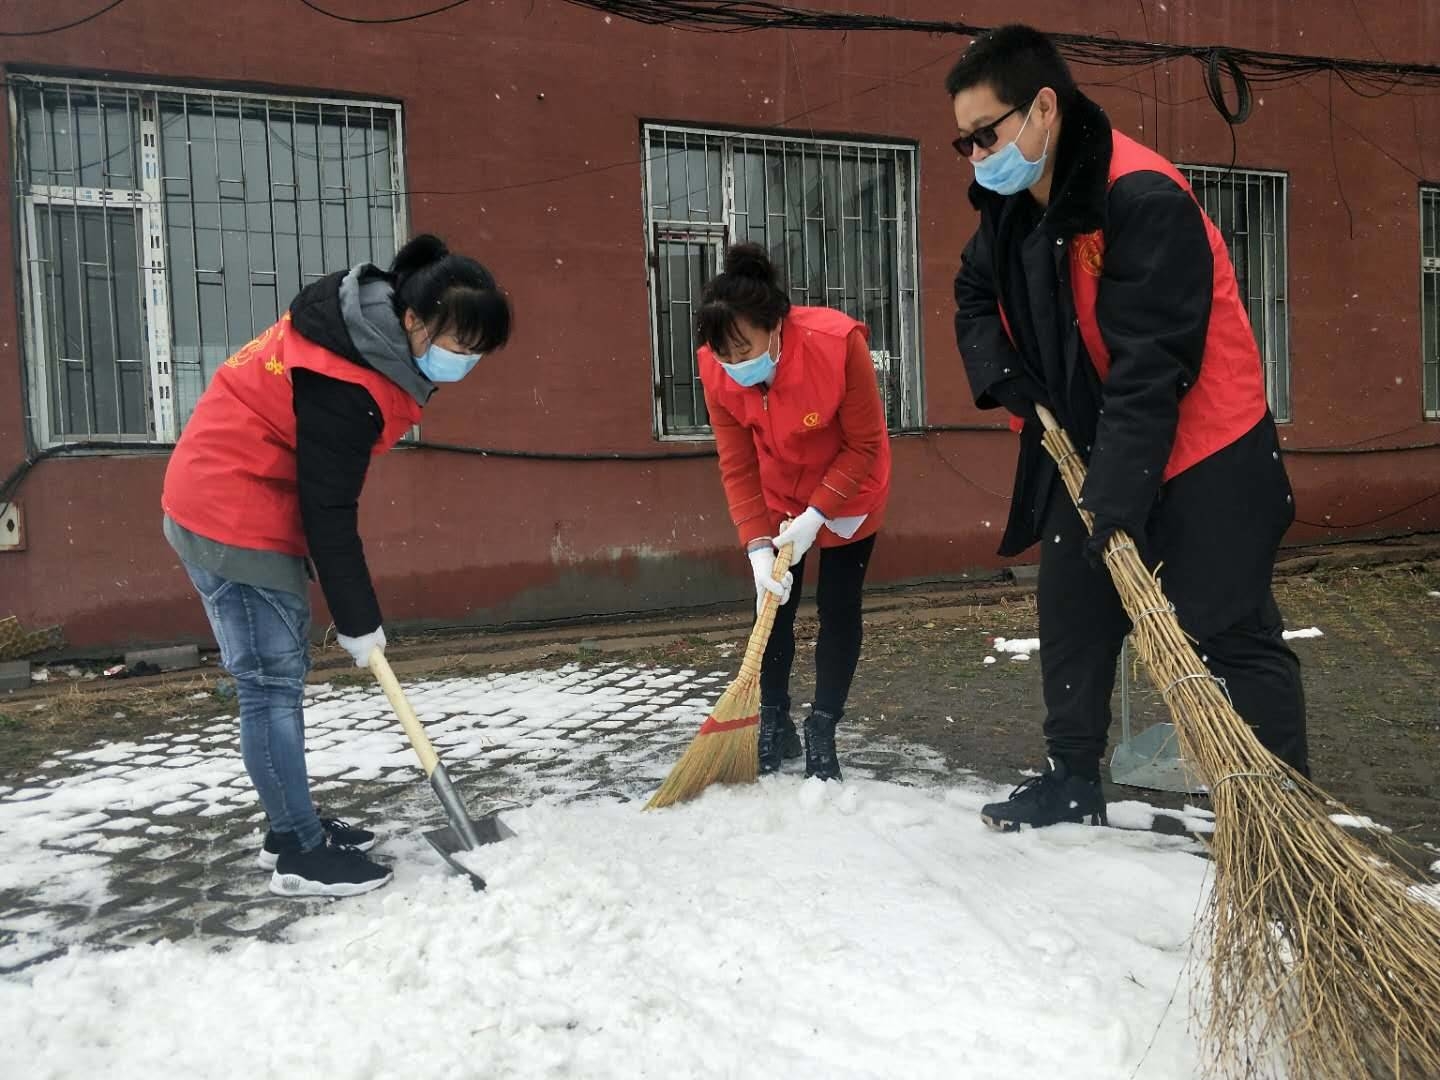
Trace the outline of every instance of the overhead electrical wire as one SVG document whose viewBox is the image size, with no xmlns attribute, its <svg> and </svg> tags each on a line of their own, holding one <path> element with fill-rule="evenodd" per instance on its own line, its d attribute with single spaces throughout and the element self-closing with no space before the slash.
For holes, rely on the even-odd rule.
<svg viewBox="0 0 1440 1080">
<path fill-rule="evenodd" d="M 92 21 L 119 7 L 126 0 L 114 0 L 90 14 L 63 24 L 34 30 L 0 30 L 0 37 L 11 38 L 38 37 L 61 32 L 79 27 Z"/>
<path fill-rule="evenodd" d="M 409 14 L 389 17 L 358 17 L 341 14 L 327 9 L 309 0 L 298 0 L 307 8 L 317 13 L 342 22 L 361 25 L 392 25 L 415 21 L 446 12 L 468 4 L 471 0 L 456 0 L 428 10 Z"/>
</svg>

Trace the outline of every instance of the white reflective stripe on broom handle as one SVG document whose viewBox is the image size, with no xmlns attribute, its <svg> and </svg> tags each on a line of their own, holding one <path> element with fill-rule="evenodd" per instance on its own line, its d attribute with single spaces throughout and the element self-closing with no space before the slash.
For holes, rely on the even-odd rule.
<svg viewBox="0 0 1440 1080">
<path fill-rule="evenodd" d="M 762 605 L 751 633 L 738 677 L 758 678 L 762 659 L 780 604 L 779 597 L 767 590 Z M 777 553 L 772 574 L 772 580 L 782 581 L 792 562 L 793 544 L 786 544 Z"/>
<path fill-rule="evenodd" d="M 372 652 L 369 663 L 370 668 L 380 684 L 414 749 L 427 776 L 433 773 L 438 764 L 438 756 L 408 701 L 388 662 L 378 647 Z"/>
</svg>

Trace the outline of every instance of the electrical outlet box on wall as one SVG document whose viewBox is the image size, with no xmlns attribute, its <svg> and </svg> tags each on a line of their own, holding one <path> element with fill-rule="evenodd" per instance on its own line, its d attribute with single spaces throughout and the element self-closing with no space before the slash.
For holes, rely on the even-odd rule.
<svg viewBox="0 0 1440 1080">
<path fill-rule="evenodd" d="M 25 550 L 25 536 L 22 509 L 17 502 L 0 503 L 0 553 Z"/>
</svg>

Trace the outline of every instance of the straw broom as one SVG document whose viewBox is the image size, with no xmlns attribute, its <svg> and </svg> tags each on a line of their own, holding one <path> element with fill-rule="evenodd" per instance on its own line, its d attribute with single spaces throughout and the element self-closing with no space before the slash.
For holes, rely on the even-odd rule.
<svg viewBox="0 0 1440 1080">
<path fill-rule="evenodd" d="M 758 714 L 760 703 L 759 677 L 762 659 L 780 603 L 779 598 L 767 590 L 746 647 L 739 674 L 718 700 L 701 729 L 644 809 L 660 808 L 695 797 L 712 783 L 754 783 L 758 772 Z M 782 580 L 791 563 L 794 545 L 786 544 L 777 553 L 772 576 L 775 581 Z"/>
<path fill-rule="evenodd" d="M 1154 577 L 1143 565 L 1129 536 L 1119 532 L 1105 544 L 1105 561 L 1134 628 L 1133 641 L 1172 714 L 1183 755 L 1197 770 L 1211 794 L 1216 824 L 1210 847 L 1215 876 L 1204 923 L 1210 931 L 1206 1043 L 1211 1071 L 1228 1076 L 1258 1076 L 1284 1070 L 1292 1080 L 1356 1080 L 1363 1077 L 1440 1078 L 1440 908 L 1416 895 L 1413 882 L 1329 819 L 1336 802 L 1264 749 L 1195 652 Z M 1040 407 L 1045 446 L 1057 462 L 1072 499 L 1078 500 L 1086 471 L 1071 441 L 1049 412 Z M 1092 514 L 1079 510 L 1087 528 L 1093 531 Z"/>
</svg>

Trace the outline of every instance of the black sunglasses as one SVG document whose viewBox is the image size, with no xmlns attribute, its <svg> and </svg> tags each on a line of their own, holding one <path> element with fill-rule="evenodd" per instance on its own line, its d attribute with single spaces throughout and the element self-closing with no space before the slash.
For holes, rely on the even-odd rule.
<svg viewBox="0 0 1440 1080">
<path fill-rule="evenodd" d="M 994 147 L 998 139 L 996 128 L 1007 119 L 1023 109 L 1025 105 L 1017 105 L 992 122 L 976 129 L 967 135 L 957 137 L 952 141 L 952 145 L 959 156 L 969 160 L 976 146 L 987 151 Z"/>
</svg>

